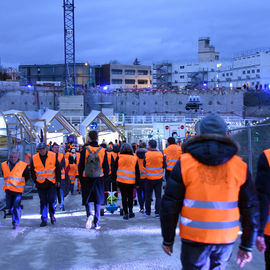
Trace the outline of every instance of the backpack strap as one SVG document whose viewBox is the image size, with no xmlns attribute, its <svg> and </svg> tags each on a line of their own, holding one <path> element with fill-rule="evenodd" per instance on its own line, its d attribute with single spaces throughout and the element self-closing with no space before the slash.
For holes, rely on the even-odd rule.
<svg viewBox="0 0 270 270">
<path fill-rule="evenodd" d="M 86 148 L 87 149 L 89 153 L 91 153 L 95 155 L 99 154 L 98 153 L 102 148 L 103 147 L 99 147 L 97 151 L 93 153 L 92 152 L 88 147 L 87 145 Z"/>
</svg>

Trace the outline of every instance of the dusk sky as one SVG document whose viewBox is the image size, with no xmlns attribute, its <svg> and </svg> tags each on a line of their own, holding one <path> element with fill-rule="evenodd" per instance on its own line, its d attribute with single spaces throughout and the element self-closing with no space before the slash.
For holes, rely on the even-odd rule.
<svg viewBox="0 0 270 270">
<path fill-rule="evenodd" d="M 165 60 L 176 62 L 197 60 L 197 43 L 199 37 L 210 37 L 212 45 L 216 46 L 216 51 L 220 52 L 221 59 L 229 59 L 238 53 L 250 49 L 270 47 L 270 22 L 269 18 L 270 10 L 270 0 L 225 0 L 221 1 L 207 0 L 98 0 L 75 0 L 75 28 L 76 50 L 76 62 L 88 62 L 92 64 L 104 64 L 115 59 L 123 64 L 131 64 L 137 56 L 142 64 L 150 64 Z M 20 64 L 43 64 L 64 63 L 63 12 L 63 0 L 0 0 L 0 16 L 1 20 L 0 35 L 0 58 L 3 66 L 16 66 Z"/>
</svg>

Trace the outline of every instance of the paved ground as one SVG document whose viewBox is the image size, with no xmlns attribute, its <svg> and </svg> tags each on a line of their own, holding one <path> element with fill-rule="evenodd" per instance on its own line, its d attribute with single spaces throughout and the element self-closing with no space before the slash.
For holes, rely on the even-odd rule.
<svg viewBox="0 0 270 270">
<path fill-rule="evenodd" d="M 15 231 L 11 229 L 11 219 L 4 219 L 1 215 L 0 240 L 0 269 L 12 270 L 75 269 L 105 269 L 116 270 L 126 269 L 130 270 L 159 269 L 181 269 L 181 265 L 179 260 L 180 248 L 180 239 L 177 237 L 174 248 L 174 252 L 171 257 L 167 256 L 161 249 L 161 238 L 159 220 L 153 217 L 145 218 L 140 213 L 136 213 L 136 217 L 132 220 L 124 221 L 118 213 L 110 214 L 103 216 L 101 222 L 102 229 L 98 232 L 92 229 L 88 231 L 84 228 L 86 219 L 85 214 L 81 205 L 80 195 L 68 196 L 65 203 L 66 210 L 76 211 L 72 213 L 61 213 L 57 214 L 57 224 L 54 226 L 50 225 L 40 229 L 39 203 L 37 195 L 35 193 L 33 200 L 23 201 L 24 209 L 20 228 Z M 254 248 L 254 260 L 244 269 L 264 269 L 263 255 L 258 253 Z M 230 263 L 226 269 L 239 269 L 235 262 L 237 250 L 237 244 L 235 244 L 235 249 Z M 135 212 L 138 212 L 138 208 L 135 208 Z"/>
</svg>

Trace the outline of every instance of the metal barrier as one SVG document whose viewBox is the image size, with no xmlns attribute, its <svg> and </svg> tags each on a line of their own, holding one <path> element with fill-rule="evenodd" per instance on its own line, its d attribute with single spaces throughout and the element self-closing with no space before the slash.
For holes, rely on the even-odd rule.
<svg viewBox="0 0 270 270">
<path fill-rule="evenodd" d="M 231 135 L 240 145 L 240 150 L 239 154 L 243 159 L 244 161 L 248 163 L 253 179 L 256 175 L 257 171 L 257 165 L 260 154 L 266 149 L 270 148 L 270 123 L 253 125 L 249 125 L 251 124 L 247 122 L 247 126 L 231 130 Z"/>
</svg>

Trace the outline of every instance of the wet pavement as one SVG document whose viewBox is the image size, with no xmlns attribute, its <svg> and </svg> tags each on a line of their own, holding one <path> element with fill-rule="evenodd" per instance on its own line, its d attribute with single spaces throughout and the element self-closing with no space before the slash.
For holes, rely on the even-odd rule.
<svg viewBox="0 0 270 270">
<path fill-rule="evenodd" d="M 180 258 L 180 238 L 176 237 L 173 256 L 169 257 L 162 251 L 161 246 L 162 241 L 159 220 L 153 217 L 145 217 L 138 213 L 138 206 L 134 207 L 136 217 L 127 221 L 122 219 L 118 212 L 105 214 L 101 219 L 101 231 L 85 230 L 86 215 L 81 204 L 81 199 L 80 195 L 68 195 L 65 201 L 66 212 L 57 212 L 56 218 L 57 222 L 55 226 L 50 224 L 46 227 L 40 228 L 39 202 L 37 194 L 34 194 L 34 200 L 23 200 L 24 207 L 20 227 L 16 230 L 12 230 L 11 219 L 3 219 L 2 211 L 0 219 L 1 224 L 0 231 L 0 269 L 12 270 L 75 269 L 95 269 L 114 270 L 129 269 L 127 270 L 162 269 L 172 270 L 175 269 L 181 269 Z M 263 255 L 254 248 L 253 261 L 247 265 L 244 269 L 264 269 L 264 260 Z M 237 251 L 237 242 L 233 254 L 227 269 L 239 269 L 235 262 Z"/>
</svg>

